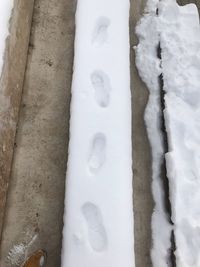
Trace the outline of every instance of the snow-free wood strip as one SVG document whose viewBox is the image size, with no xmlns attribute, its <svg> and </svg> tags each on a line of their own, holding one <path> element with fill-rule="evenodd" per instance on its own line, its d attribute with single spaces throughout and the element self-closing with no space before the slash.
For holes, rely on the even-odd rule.
<svg viewBox="0 0 200 267">
<path fill-rule="evenodd" d="M 15 135 L 21 98 L 25 68 L 26 66 L 27 51 L 29 42 L 29 37 L 31 25 L 34 0 L 1 0 L 0 3 L 0 73 L 1 77 L 0 82 L 0 237 L 2 231 L 3 219 L 5 210 L 6 198 L 10 175 L 13 152 Z M 9 21 L 11 21 L 10 27 L 9 25 Z M 12 20 L 11 17 L 11 11 L 12 13 Z"/>
<path fill-rule="evenodd" d="M 132 155 L 131 132 L 131 96 L 130 92 L 129 45 L 129 0 L 79 0 L 77 7 L 74 70 L 72 90 L 70 133 L 69 156 L 67 174 L 63 239 L 62 260 L 62 267 L 80 267 L 84 266 L 91 267 L 112 267 L 134 267 L 133 216 L 132 193 Z"/>
</svg>

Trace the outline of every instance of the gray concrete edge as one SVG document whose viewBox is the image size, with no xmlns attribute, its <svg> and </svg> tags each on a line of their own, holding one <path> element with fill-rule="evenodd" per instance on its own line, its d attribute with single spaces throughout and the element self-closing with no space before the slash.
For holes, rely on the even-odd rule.
<svg viewBox="0 0 200 267">
<path fill-rule="evenodd" d="M 6 42 L 6 48 L 4 58 L 4 64 L 0 82 L 0 154 L 0 241 L 3 227 L 3 222 L 5 210 L 7 193 L 8 188 L 13 155 L 14 150 L 15 138 L 17 127 L 21 99 L 25 72 L 28 52 L 29 41 L 31 28 L 34 0 L 15 0 L 10 23 L 10 34 Z"/>
</svg>

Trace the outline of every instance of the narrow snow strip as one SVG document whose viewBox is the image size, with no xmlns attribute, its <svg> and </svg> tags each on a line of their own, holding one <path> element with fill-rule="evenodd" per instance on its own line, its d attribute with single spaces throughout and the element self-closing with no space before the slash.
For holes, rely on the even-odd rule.
<svg viewBox="0 0 200 267">
<path fill-rule="evenodd" d="M 200 32 L 199 15 L 196 6 L 192 4 L 180 7 L 173 0 L 160 3 L 160 22 L 162 29 L 161 34 L 162 64 L 164 83 L 164 89 L 166 92 L 165 103 L 166 107 L 165 114 L 165 119 L 167 128 L 170 152 L 166 154 L 168 176 L 170 183 L 170 192 L 172 207 L 172 217 L 174 224 L 174 228 L 176 243 L 176 255 L 177 267 L 200 267 L 200 167 Z"/>
<path fill-rule="evenodd" d="M 161 121 L 162 121 L 161 98 L 161 90 L 159 82 L 159 77 L 162 72 L 161 67 L 161 62 L 158 56 L 159 38 L 159 24 L 158 17 L 156 13 L 158 2 L 149 0 L 147 4 L 144 15 L 137 25 L 136 31 L 139 41 L 139 45 L 135 48 L 136 56 L 136 64 L 141 77 L 148 87 L 150 93 L 148 102 L 145 113 L 145 121 L 152 150 L 152 190 L 155 203 L 154 212 L 152 218 L 152 226 L 153 246 L 151 255 L 152 257 L 152 262 L 154 267 L 164 267 L 169 266 L 170 259 L 171 241 L 170 242 L 172 227 L 169 221 L 169 215 L 166 210 L 165 203 L 164 184 L 162 174 L 162 166 L 164 162 L 164 146 Z"/>
<path fill-rule="evenodd" d="M 13 0 L 0 0 L 0 76 L 1 76 L 3 64 L 4 56 L 5 49 L 6 39 L 9 33 L 9 21 L 11 16 L 11 12 L 13 7 Z"/>
<path fill-rule="evenodd" d="M 69 154 L 67 176 L 63 239 L 62 262 L 62 267 L 112 267 L 134 267 L 133 213 L 132 196 L 132 156 L 131 133 L 131 106 L 129 56 L 129 0 L 79 0 L 77 4 L 74 70 L 72 89 L 70 135 Z"/>
<path fill-rule="evenodd" d="M 136 49 L 136 62 L 141 76 L 146 83 L 150 91 L 150 97 L 145 116 L 148 132 L 152 147 L 153 159 L 153 191 L 156 204 L 152 222 L 153 236 L 153 247 L 152 256 L 153 266 L 171 266 L 167 259 L 165 254 L 168 248 L 171 228 L 174 232 L 176 249 L 175 254 L 177 267 L 200 267 L 200 204 L 200 139 L 199 135 L 200 129 L 200 29 L 198 12 L 196 6 L 192 4 L 181 7 L 177 4 L 175 0 L 166 0 L 161 2 L 150 1 L 148 2 L 147 13 L 138 24 L 137 31 L 140 42 Z M 156 170 L 159 166 L 163 151 L 159 136 L 160 131 L 159 124 L 159 118 L 160 114 L 159 103 L 158 80 L 160 73 L 162 73 L 165 96 L 165 125 L 167 130 L 169 151 L 166 155 L 167 173 L 169 181 L 170 196 L 170 200 L 172 211 L 172 220 L 174 224 L 173 229 L 166 221 L 158 227 L 157 222 L 163 220 L 162 206 L 159 206 L 162 201 L 159 197 L 162 193 L 162 188 L 157 186 L 159 179 L 159 174 Z M 161 61 L 156 54 L 158 44 L 160 44 L 161 52 Z M 158 155 L 157 159 L 154 155 Z"/>
</svg>

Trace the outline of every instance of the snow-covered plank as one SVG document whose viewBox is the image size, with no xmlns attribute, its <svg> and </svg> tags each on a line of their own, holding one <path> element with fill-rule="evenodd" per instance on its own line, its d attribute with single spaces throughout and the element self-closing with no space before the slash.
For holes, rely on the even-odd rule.
<svg viewBox="0 0 200 267">
<path fill-rule="evenodd" d="M 199 267 L 200 265 L 200 180 L 200 112 L 200 32 L 199 15 L 196 6 L 192 4 L 181 7 L 177 5 L 175 1 L 161 2 L 160 9 L 160 17 L 163 24 L 160 38 L 161 42 L 162 56 L 162 64 L 164 84 L 164 89 L 166 93 L 165 100 L 165 117 L 169 146 L 169 153 L 166 154 L 168 176 L 170 184 L 170 196 L 172 207 L 172 219 L 174 223 L 174 229 L 176 245 L 176 261 L 178 267 Z"/>
<path fill-rule="evenodd" d="M 170 236 L 171 231 L 174 231 L 175 243 L 175 251 L 176 265 L 179 267 L 196 267 L 200 266 L 200 255 L 199 251 L 200 239 L 200 210 L 199 206 L 200 200 L 200 192 L 199 179 L 200 169 L 199 160 L 200 156 L 199 152 L 200 108 L 200 34 L 199 17 L 196 6 L 192 4 L 181 7 L 177 4 L 175 0 L 155 1 L 149 0 L 147 4 L 147 12 L 138 25 L 137 30 L 140 41 L 136 49 L 136 62 L 142 78 L 146 83 L 150 91 L 150 97 L 148 106 L 146 112 L 146 121 L 153 152 L 153 191 L 156 204 L 152 222 L 153 236 L 153 245 L 152 256 L 153 266 L 168 266 L 170 259 L 168 253 L 171 241 Z M 168 222 L 158 227 L 159 220 L 165 218 L 162 214 L 161 204 L 163 200 L 163 188 L 155 181 L 156 168 L 159 168 L 160 160 L 163 156 L 164 151 L 160 150 L 160 154 L 155 155 L 159 148 L 163 147 L 155 133 L 162 134 L 159 117 L 162 112 L 160 109 L 160 90 L 164 90 L 165 94 L 165 108 L 164 112 L 165 118 L 165 122 L 168 138 L 168 147 L 169 151 L 166 155 L 166 159 L 167 175 L 169 180 L 170 200 L 172 213 L 171 218 L 173 226 Z M 163 88 L 158 83 L 161 72 L 163 79 Z M 161 52 L 160 59 L 158 55 L 158 47 L 160 47 Z M 161 200 L 158 196 L 162 196 Z"/>
<path fill-rule="evenodd" d="M 136 33 L 140 43 L 135 47 L 136 57 L 136 63 L 140 76 L 147 86 L 149 90 L 149 98 L 145 113 L 145 121 L 152 152 L 152 190 L 155 203 L 154 211 L 152 217 L 152 236 L 153 244 L 151 252 L 152 263 L 154 267 L 167 267 L 170 260 L 171 240 L 172 226 L 169 219 L 169 215 L 165 203 L 165 194 L 162 169 L 164 164 L 164 156 L 165 150 L 162 129 L 162 118 L 161 95 L 161 90 L 159 80 L 162 70 L 160 65 L 161 61 L 158 55 L 159 39 L 159 23 L 157 13 L 157 11 L 159 0 L 148 0 L 144 15 L 138 23 L 136 29 Z"/>
<path fill-rule="evenodd" d="M 132 156 L 131 133 L 131 106 L 129 56 L 129 0 L 79 0 L 77 4 L 74 70 L 72 88 L 69 154 L 67 176 L 63 239 L 62 258 L 62 267 L 80 267 L 84 266 L 91 267 L 112 267 L 134 267 L 133 218 L 132 191 Z"/>
</svg>

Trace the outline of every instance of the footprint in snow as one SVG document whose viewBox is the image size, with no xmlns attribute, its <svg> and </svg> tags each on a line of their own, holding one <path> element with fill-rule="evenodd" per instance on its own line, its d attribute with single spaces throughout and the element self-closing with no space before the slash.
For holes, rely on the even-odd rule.
<svg viewBox="0 0 200 267">
<path fill-rule="evenodd" d="M 107 245 L 107 236 L 105 228 L 103 224 L 102 216 L 99 208 L 94 204 L 90 202 L 86 202 L 82 207 L 81 210 L 87 225 L 88 231 L 88 240 L 93 250 L 97 252 L 101 252 L 105 250 Z"/>
<path fill-rule="evenodd" d="M 107 41 L 108 37 L 108 28 L 110 24 L 110 20 L 106 17 L 101 17 L 97 20 L 96 24 L 92 37 L 92 42 L 95 43 L 96 43 L 100 45 L 104 44 Z"/>
<path fill-rule="evenodd" d="M 102 133 L 97 133 L 92 140 L 91 149 L 88 162 L 90 171 L 93 173 L 94 173 L 98 172 L 104 163 L 105 162 L 106 154 L 106 138 L 104 134 Z"/>
<path fill-rule="evenodd" d="M 100 107 L 105 108 L 109 106 L 110 100 L 110 94 L 111 88 L 109 78 L 103 71 L 94 71 L 91 75 L 91 80 L 93 87 L 95 91 L 95 98 L 97 103 Z"/>
</svg>

